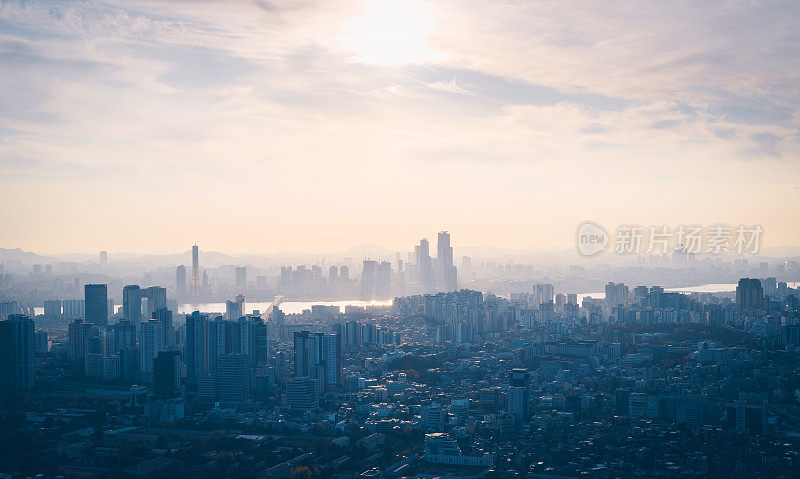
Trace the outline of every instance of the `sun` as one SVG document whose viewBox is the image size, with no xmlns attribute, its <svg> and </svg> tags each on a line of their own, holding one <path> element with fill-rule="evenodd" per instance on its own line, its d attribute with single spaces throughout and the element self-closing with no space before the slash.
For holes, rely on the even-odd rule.
<svg viewBox="0 0 800 479">
<path fill-rule="evenodd" d="M 426 44 L 433 33 L 433 15 L 430 7 L 417 0 L 373 0 L 369 5 L 366 13 L 354 19 L 345 26 L 346 31 L 344 45 L 347 49 L 359 52 L 351 59 L 355 61 L 378 65 L 397 65 L 409 63 L 421 63 L 432 60 L 436 52 Z"/>
</svg>

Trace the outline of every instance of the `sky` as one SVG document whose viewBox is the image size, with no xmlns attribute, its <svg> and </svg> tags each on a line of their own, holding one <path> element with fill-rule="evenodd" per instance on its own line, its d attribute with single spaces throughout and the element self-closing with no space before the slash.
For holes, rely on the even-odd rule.
<svg viewBox="0 0 800 479">
<path fill-rule="evenodd" d="M 764 246 L 800 245 L 800 1 L 568 1 L 391 0 L 63 1 L 0 2 L 0 223 L 0 246 L 52 253 L 97 251 L 155 253 L 184 251 L 195 241 L 204 249 L 238 253 L 293 251 L 336 252 L 365 242 L 403 250 L 443 229 L 451 231 L 454 245 L 542 248 L 572 247 L 578 225 L 588 220 L 612 229 L 620 224 L 663 225 L 761 225 Z"/>
</svg>

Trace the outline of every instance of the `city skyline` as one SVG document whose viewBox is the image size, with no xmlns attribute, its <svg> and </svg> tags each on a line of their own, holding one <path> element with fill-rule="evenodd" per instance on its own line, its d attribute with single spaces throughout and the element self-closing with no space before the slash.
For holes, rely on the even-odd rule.
<svg viewBox="0 0 800 479">
<path fill-rule="evenodd" d="M 327 247 L 335 251 L 368 240 L 394 249 L 417 239 L 415 232 L 448 228 L 464 245 L 518 247 L 570 247 L 576 226 L 588 220 L 603 224 L 760 224 L 766 246 L 796 245 L 800 224 L 785 219 L 797 215 L 800 192 L 798 90 L 798 5 L 792 2 L 750 3 L 603 5 L 563 2 L 524 4 L 359 0 L 350 2 L 252 3 L 181 2 L 180 7 L 159 2 L 3 2 L 0 6 L 3 75 L 0 102 L 0 200 L 16 207 L 0 211 L 0 220 L 16 227 L 3 229 L 0 246 L 40 251 L 174 251 L 196 241 L 222 251 L 311 250 L 316 240 L 307 230 L 325 231 Z M 230 223 L 243 225 L 248 234 L 228 235 Z"/>
</svg>

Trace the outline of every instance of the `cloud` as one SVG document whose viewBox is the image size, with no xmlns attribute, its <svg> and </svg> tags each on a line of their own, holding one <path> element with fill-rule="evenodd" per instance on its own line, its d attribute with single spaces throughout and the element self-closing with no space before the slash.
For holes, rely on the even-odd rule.
<svg viewBox="0 0 800 479">
<path fill-rule="evenodd" d="M 800 64 L 799 6 L 793 2 L 756 3 L 732 1 L 637 4 L 619 1 L 597 4 L 567 1 L 530 3 L 438 0 L 430 2 L 436 21 L 425 46 L 438 52 L 423 62 L 384 65 L 361 61 L 345 40 L 348 24 L 368 10 L 368 1 L 144 2 L 101 1 L 57 2 L 0 2 L 0 107 L 0 164 L 3 202 L 23 192 L 44 202 L 53 189 L 67 195 L 115 195 L 119 202 L 134 204 L 144 195 L 174 194 L 179 214 L 194 217 L 184 198 L 202 196 L 196 202 L 238 215 L 260 215 L 266 202 L 286 221 L 309 222 L 323 214 L 335 226 L 365 214 L 394 214 L 399 223 L 432 225 L 445 216 L 477 235 L 493 229 L 469 226 L 476 216 L 499 228 L 513 215 L 505 210 L 539 211 L 540 205 L 559 205 L 537 217 L 556 224 L 574 216 L 585 219 L 592 208 L 643 214 L 654 202 L 631 199 L 631 192 L 684 198 L 706 216 L 736 210 L 747 219 L 713 217 L 713 221 L 756 224 L 775 210 L 793 214 L 797 208 L 748 199 L 745 190 L 771 196 L 800 182 Z M 48 217 L 48 204 L 41 202 L 26 230 L 35 234 Z M 601 189 L 603 198 L 583 204 L 576 197 Z M 74 203 L 92 206 L 91 196 L 81 197 Z M 407 199 L 400 191 L 421 191 Z"/>
</svg>

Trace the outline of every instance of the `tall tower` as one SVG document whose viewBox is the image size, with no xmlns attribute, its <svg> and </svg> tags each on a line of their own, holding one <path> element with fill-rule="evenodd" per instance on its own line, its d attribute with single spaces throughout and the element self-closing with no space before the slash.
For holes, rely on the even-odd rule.
<svg viewBox="0 0 800 479">
<path fill-rule="evenodd" d="M 33 320 L 23 315 L 11 314 L 7 320 L 0 321 L 0 361 L 3 365 L 0 374 L 0 395 L 4 395 L 12 391 L 21 389 L 23 390 L 32 388 L 34 384 L 34 334 L 35 326 Z"/>
<path fill-rule="evenodd" d="M 425 238 L 423 238 L 418 246 L 415 247 L 415 258 L 417 266 L 418 276 L 417 280 L 422 286 L 424 292 L 429 292 L 433 287 L 433 275 L 429 241 Z"/>
<path fill-rule="evenodd" d="M 179 300 L 186 297 L 187 275 L 186 267 L 183 265 L 181 265 L 176 268 L 176 293 Z"/>
<path fill-rule="evenodd" d="M 199 250 L 196 244 L 192 248 L 192 293 L 195 297 L 199 295 L 199 287 L 200 283 L 199 272 Z"/>
<path fill-rule="evenodd" d="M 446 291 L 453 291 L 457 289 L 457 271 L 454 265 L 453 256 L 453 249 L 450 244 L 450 235 L 447 231 L 443 231 L 438 234 L 437 248 L 438 264 L 440 270 L 439 274 L 442 280 L 442 288 Z"/>
<path fill-rule="evenodd" d="M 142 296 L 140 287 L 137 285 L 128 285 L 123 288 L 123 302 L 122 306 L 123 316 L 127 320 L 138 329 L 140 327 L 142 319 Z"/>
<path fill-rule="evenodd" d="M 104 327 L 108 325 L 108 309 L 107 284 L 87 284 L 85 287 L 85 318 L 86 322 L 91 323 L 99 327 Z"/>
</svg>

